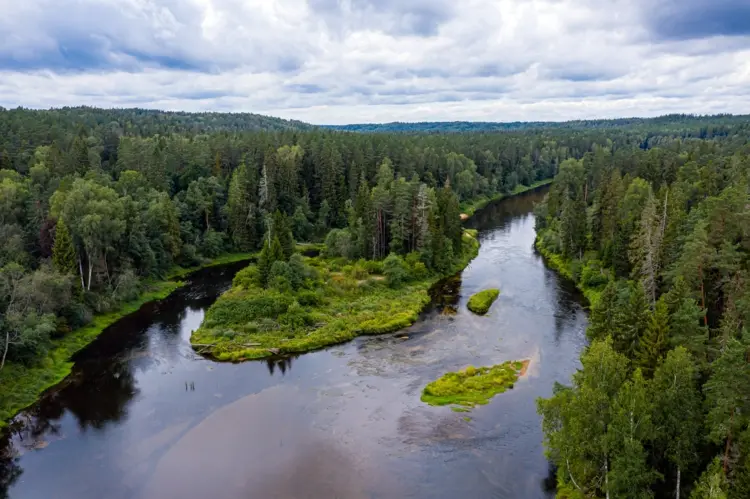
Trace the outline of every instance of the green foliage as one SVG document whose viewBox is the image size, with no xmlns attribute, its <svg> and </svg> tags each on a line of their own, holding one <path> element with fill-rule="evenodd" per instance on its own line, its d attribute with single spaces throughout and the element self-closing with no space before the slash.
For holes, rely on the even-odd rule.
<svg viewBox="0 0 750 499">
<path fill-rule="evenodd" d="M 56 226 L 55 236 L 52 259 L 55 267 L 61 274 L 77 274 L 76 254 L 72 239 L 69 231 L 63 220 L 60 220 Z"/>
<path fill-rule="evenodd" d="M 401 257 L 393 253 L 391 253 L 384 261 L 383 268 L 383 272 L 386 277 L 389 286 L 393 288 L 398 288 L 406 281 L 409 275 L 406 265 Z"/>
<path fill-rule="evenodd" d="M 337 259 L 309 258 L 293 255 L 288 264 L 278 259 L 275 272 L 284 275 L 286 280 L 283 293 L 274 287 L 266 289 L 259 287 L 257 266 L 251 266 L 239 272 L 235 278 L 233 288 L 219 298 L 209 310 L 202 325 L 191 337 L 191 343 L 213 346 L 201 349 L 219 360 L 234 361 L 266 357 L 273 352 L 284 353 L 304 352 L 347 341 L 359 335 L 388 333 L 411 325 L 430 301 L 428 290 L 443 274 L 430 273 L 422 280 L 410 280 L 408 269 L 402 258 L 396 255 L 383 262 L 361 261 L 352 266 L 343 264 Z M 450 271 L 456 272 L 465 266 L 477 254 L 478 244 L 475 238 L 467 237 L 461 258 L 453 262 Z M 403 277 L 399 289 L 390 287 L 387 274 L 398 266 L 397 274 Z M 355 267 L 374 270 L 373 275 L 363 281 L 352 276 Z M 293 285 L 295 272 L 303 275 L 302 284 L 297 288 Z M 386 276 L 374 274 L 382 270 Z"/>
<path fill-rule="evenodd" d="M 689 499 L 727 499 L 728 482 L 722 467 L 720 458 L 716 457 L 709 466 L 696 483 L 694 488 Z"/>
<path fill-rule="evenodd" d="M 470 365 L 462 371 L 447 373 L 435 381 L 428 384 L 423 390 L 421 400 L 430 405 L 440 406 L 453 404 L 468 407 L 487 404 L 492 397 L 513 387 L 527 361 L 509 361 L 495 366 L 476 368 Z"/>
<path fill-rule="evenodd" d="M 611 419 L 604 424 L 611 443 L 592 451 L 590 443 L 577 440 L 584 420 L 590 437 L 596 439 L 592 420 L 601 421 L 605 405 L 575 405 L 587 398 L 582 386 L 556 390 L 552 398 L 540 402 L 548 452 L 557 465 L 561 490 L 574 490 L 590 496 L 651 497 L 656 491 L 653 482 L 663 477 L 666 487 L 674 486 L 673 496 L 680 497 L 680 485 L 691 484 L 703 472 L 690 497 L 744 497 L 750 489 L 748 454 L 750 447 L 741 441 L 750 427 L 748 350 L 750 246 L 747 229 L 750 213 L 746 149 L 700 134 L 691 137 L 646 139 L 643 152 L 632 154 L 613 144 L 591 149 L 580 161 L 564 160 L 545 200 L 537 207 L 537 248 L 550 265 L 575 282 L 593 303 L 587 335 L 593 342 L 608 341 L 628 362 L 625 382 L 616 396 Z M 601 369 L 585 362 L 580 375 L 594 375 Z M 705 457 L 717 449 L 723 449 L 722 460 L 712 463 Z M 637 427 L 642 434 L 625 433 Z"/>
<path fill-rule="evenodd" d="M 486 314 L 489 310 L 492 304 L 498 297 L 500 293 L 499 289 L 487 289 L 474 294 L 469 299 L 467 305 L 472 312 L 482 315 Z"/>
</svg>

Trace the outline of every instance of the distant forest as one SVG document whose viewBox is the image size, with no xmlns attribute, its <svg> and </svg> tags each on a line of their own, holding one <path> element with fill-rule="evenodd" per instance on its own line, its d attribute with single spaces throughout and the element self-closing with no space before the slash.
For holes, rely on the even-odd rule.
<svg viewBox="0 0 750 499">
<path fill-rule="evenodd" d="M 675 114 L 652 118 L 630 118 L 587 120 L 579 120 L 559 122 L 478 122 L 463 121 L 447 122 L 400 122 L 339 125 L 325 125 L 326 128 L 341 131 L 383 133 L 444 133 L 522 131 L 564 129 L 574 130 L 627 128 L 631 130 L 678 133 L 683 137 L 711 138 L 749 122 L 750 116 L 730 115 L 701 116 L 682 114 Z M 723 132 L 721 126 L 727 127 Z"/>
</svg>

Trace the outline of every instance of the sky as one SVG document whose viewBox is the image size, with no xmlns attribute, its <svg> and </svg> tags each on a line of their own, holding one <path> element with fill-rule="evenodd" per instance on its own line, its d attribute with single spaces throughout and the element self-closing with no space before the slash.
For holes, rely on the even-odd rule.
<svg viewBox="0 0 750 499">
<path fill-rule="evenodd" d="M 542 121 L 660 115 L 670 113 L 750 113 L 750 0 L 0 0 L 0 106 L 44 108 L 64 106 L 135 107 L 190 111 L 251 112 L 321 124 L 337 124 L 398 121 Z"/>
</svg>

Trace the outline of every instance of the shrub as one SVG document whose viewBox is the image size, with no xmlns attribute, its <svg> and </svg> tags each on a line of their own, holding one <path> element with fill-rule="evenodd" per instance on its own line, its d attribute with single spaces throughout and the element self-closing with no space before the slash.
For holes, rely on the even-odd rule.
<svg viewBox="0 0 750 499">
<path fill-rule="evenodd" d="M 403 260 L 401 257 L 393 253 L 391 253 L 384 261 L 383 265 L 384 269 L 384 274 L 388 281 L 389 287 L 396 288 L 402 285 L 408 279 L 408 273 Z"/>
<path fill-rule="evenodd" d="M 366 279 L 370 275 L 366 267 L 360 263 L 363 260 L 359 260 L 351 267 L 350 272 L 351 277 L 355 279 L 360 280 Z"/>
<path fill-rule="evenodd" d="M 601 287 L 606 285 L 608 281 L 608 276 L 604 273 L 602 263 L 598 260 L 591 260 L 586 263 L 581 272 L 580 282 L 584 287 L 595 288 Z"/>
<path fill-rule="evenodd" d="M 417 262 L 411 267 L 410 272 L 411 277 L 416 280 L 421 280 L 427 277 L 429 273 L 427 268 L 422 261 Z"/>
<path fill-rule="evenodd" d="M 234 287 L 241 287 L 245 289 L 249 289 L 255 287 L 261 287 L 261 275 L 256 265 L 249 265 L 237 273 L 234 278 L 232 283 Z"/>
<path fill-rule="evenodd" d="M 319 292 L 317 292 L 310 290 L 301 290 L 297 295 L 297 300 L 300 305 L 304 306 L 308 306 L 312 307 L 320 305 L 324 303 L 324 299 Z"/>
<path fill-rule="evenodd" d="M 352 237 L 348 229 L 334 229 L 330 231 L 325 240 L 326 249 L 325 252 L 326 256 L 333 257 L 339 257 L 350 258 L 353 251 Z"/>
<path fill-rule="evenodd" d="M 487 313 L 493 303 L 499 295 L 499 289 L 486 289 L 471 296 L 468 302 L 468 308 L 473 312 L 482 315 Z"/>
<path fill-rule="evenodd" d="M 223 252 L 224 242 L 224 234 L 210 229 L 205 232 L 205 233 L 201 242 L 200 250 L 203 255 L 209 258 L 213 258 L 219 255 Z"/>
<path fill-rule="evenodd" d="M 363 268 L 366 269 L 369 274 L 384 274 L 384 262 L 376 260 L 364 260 L 360 259 L 357 263 L 362 265 Z"/>
<path fill-rule="evenodd" d="M 140 283 L 138 278 L 133 271 L 128 269 L 122 273 L 117 277 L 115 286 L 112 293 L 114 299 L 119 302 L 125 302 L 135 300 L 139 296 L 141 291 L 140 287 Z"/>
</svg>

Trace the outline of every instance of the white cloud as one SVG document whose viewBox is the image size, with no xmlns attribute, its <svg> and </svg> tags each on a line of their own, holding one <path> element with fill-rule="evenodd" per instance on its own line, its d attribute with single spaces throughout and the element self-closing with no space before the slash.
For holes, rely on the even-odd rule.
<svg viewBox="0 0 750 499">
<path fill-rule="evenodd" d="M 750 36 L 713 10 L 714 25 L 691 38 L 688 30 L 661 32 L 650 21 L 646 0 L 605 2 L 601 0 L 465 0 L 459 3 L 443 0 L 40 0 L 10 4 L 0 22 L 0 36 L 9 42 L 0 45 L 0 105 L 42 107 L 83 104 L 110 107 L 150 107 L 174 110 L 250 111 L 320 123 L 441 120 L 547 120 L 663 114 L 671 112 L 750 113 Z M 707 0 L 687 0 L 680 18 L 683 26 L 690 26 L 694 17 L 705 11 Z M 725 10 L 742 4 L 722 0 Z"/>
</svg>

